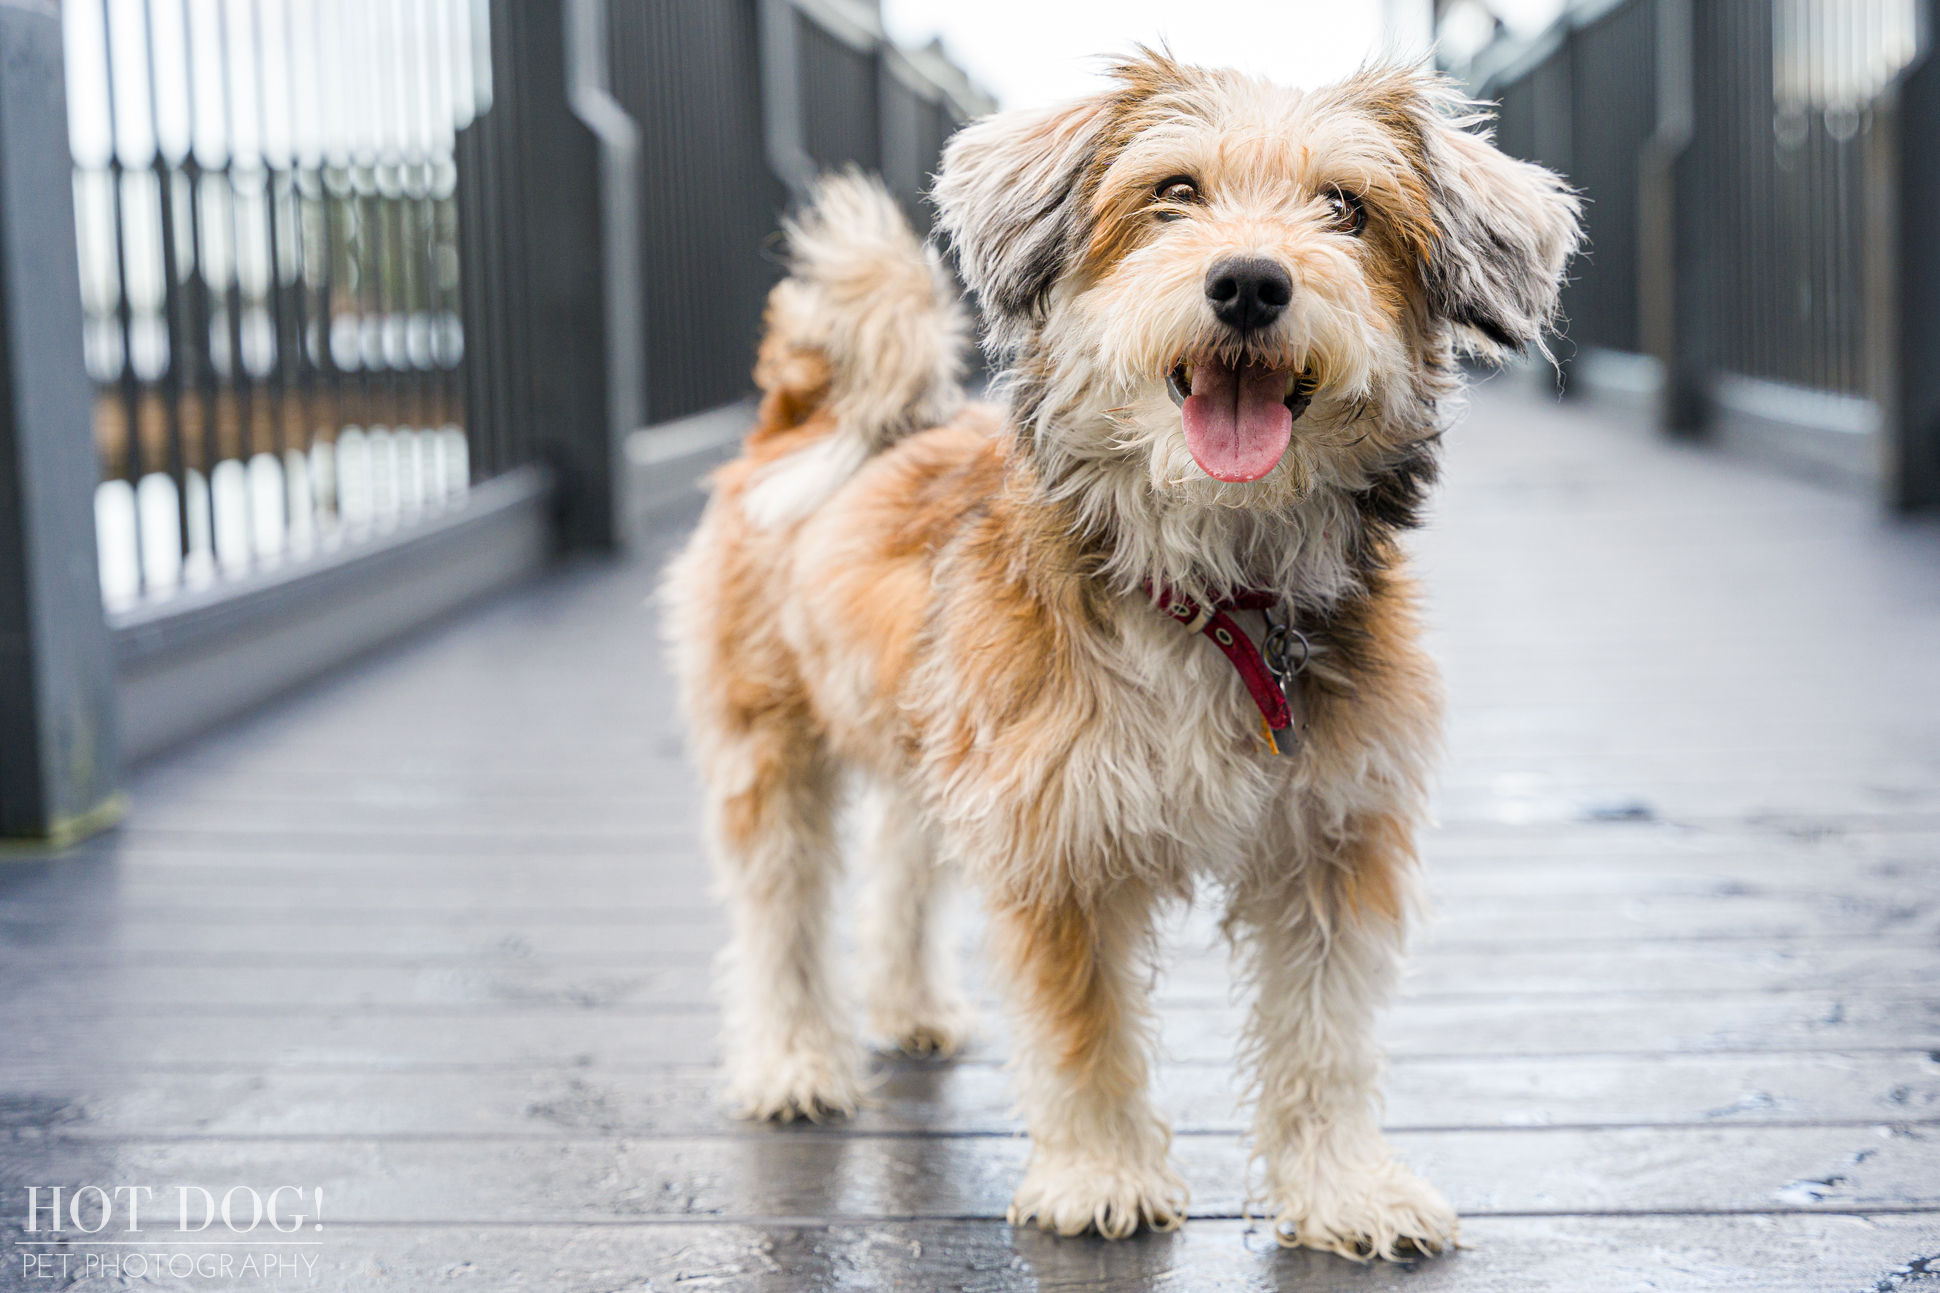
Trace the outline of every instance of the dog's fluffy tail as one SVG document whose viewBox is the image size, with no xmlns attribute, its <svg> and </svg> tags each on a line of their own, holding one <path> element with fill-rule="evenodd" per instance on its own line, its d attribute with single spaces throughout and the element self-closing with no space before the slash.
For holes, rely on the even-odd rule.
<svg viewBox="0 0 1940 1293">
<path fill-rule="evenodd" d="M 882 183 L 852 171 L 821 178 L 807 207 L 783 223 L 790 274 L 770 294 L 755 378 L 764 393 L 760 430 L 776 433 L 816 419 L 829 425 L 829 435 L 765 469 L 746 503 L 759 524 L 785 523 L 809 514 L 870 456 L 914 430 L 942 424 L 961 407 L 965 319 L 954 282 L 935 251 L 921 242 Z"/>
</svg>

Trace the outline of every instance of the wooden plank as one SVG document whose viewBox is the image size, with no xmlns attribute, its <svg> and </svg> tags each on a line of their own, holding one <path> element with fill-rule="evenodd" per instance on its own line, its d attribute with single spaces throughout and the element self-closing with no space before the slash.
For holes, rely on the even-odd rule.
<svg viewBox="0 0 1940 1293">
<path fill-rule="evenodd" d="M 1389 1014 L 1388 1119 L 1399 1147 L 1466 1207 L 1473 1251 L 1407 1271 L 1276 1251 L 1237 1222 L 1196 1221 L 1183 1236 L 1065 1244 L 995 1224 L 1027 1147 L 1008 1108 L 1001 1015 L 963 1063 L 882 1063 L 873 1106 L 846 1126 L 777 1132 L 726 1121 L 717 1108 L 709 962 L 724 933 L 698 850 L 686 771 L 645 604 L 655 560 L 575 574 L 143 775 L 133 826 L 59 866 L 0 875 L 0 1026 L 11 1048 L 0 1074 L 0 1190 L 31 1172 L 322 1181 L 333 1197 L 334 1286 L 529 1285 L 610 1289 L 698 1285 L 1421 1289 L 1863 1289 L 1939 1246 L 1940 860 L 1927 669 L 1903 648 L 1927 622 L 1896 592 L 1932 563 L 1884 551 L 1875 532 L 1835 509 L 1745 517 L 1757 487 L 1729 474 L 1696 486 L 1687 460 L 1582 435 L 1558 416 L 1489 426 L 1426 552 L 1456 707 L 1450 780 L 1425 850 L 1440 917 L 1411 960 L 1406 999 Z M 1245 1180 L 1226 967 L 1204 906 L 1168 931 L 1177 953 L 1160 987 L 1168 1060 L 1157 1079 L 1202 1214 L 1236 1210 Z M 1834 643 L 1783 632 L 1832 588 L 1857 601 L 1826 621 L 1865 627 Z M 1657 820 L 1580 820 L 1626 799 L 1647 803 Z M 1786 567 L 1785 596 L 1733 572 Z M 1545 502 L 1572 471 L 1594 497 Z"/>
<path fill-rule="evenodd" d="M 772 1129 L 760 1135 L 516 1139 L 388 1137 L 380 1141 L 341 1136 L 314 1139 L 121 1137 L 111 1145 L 118 1179 L 225 1182 L 248 1178 L 322 1185 L 340 1220 L 451 1222 L 592 1222 L 641 1215 L 916 1217 L 1002 1219 L 1030 1148 L 1017 1136 L 875 1136 L 811 1127 Z M 1755 1212 L 1940 1210 L 1940 1137 L 1873 1127 L 1675 1127 L 1599 1130 L 1550 1129 L 1395 1132 L 1390 1139 L 1400 1157 L 1436 1183 L 1460 1212 L 1480 1215 L 1606 1212 Z M 1237 1136 L 1178 1136 L 1170 1159 L 1191 1190 L 1195 1216 L 1239 1216 L 1246 1202 L 1247 1152 Z M 54 1135 L 20 1148 L 5 1175 L 40 1181 L 85 1180 L 105 1145 Z M 1732 1164 L 1730 1173 L 1707 1170 L 1716 1161 Z"/>
<path fill-rule="evenodd" d="M 398 853 L 376 857 L 327 853 L 283 855 L 250 863 L 224 855 L 121 852 L 114 853 L 120 892 L 136 910 L 260 904 L 269 890 L 333 887 L 342 900 L 393 906 L 429 906 L 443 900 L 479 905 L 522 906 L 550 894 L 549 906 L 593 906 L 602 895 L 650 893 L 672 880 L 707 877 L 707 869 L 698 857 L 539 854 L 472 861 Z M 1596 869 L 1560 864 L 1547 874 L 1526 865 L 1430 864 L 1425 881 L 1446 914 L 1477 905 L 1636 898 L 1728 901 L 1748 897 L 1826 902 L 1850 898 L 1920 900 L 1940 877 L 1940 861 L 1844 866 L 1830 874 L 1827 859 L 1778 860 L 1757 854 L 1729 864 L 1678 857 L 1633 861 L 1600 854 Z M 61 901 L 67 894 L 58 885 L 37 889 L 16 886 L 5 899 L 5 910 Z M 1539 901 L 1529 891 L 1539 878 L 1547 895 Z M 533 873 L 540 862 L 554 883 Z M 861 875 L 867 866 L 858 861 L 851 868 Z"/>
<path fill-rule="evenodd" d="M 1555 894 L 1717 895 L 1727 889 L 1798 895 L 1928 889 L 1940 878 L 1940 840 L 1885 858 L 1822 850 L 1786 850 L 1775 841 L 1727 852 L 1722 842 L 1705 851 L 1662 849 L 1639 853 L 1613 847 L 1586 851 L 1553 846 L 1535 853 L 1503 847 L 1478 855 L 1436 856 L 1432 838 L 1425 876 L 1432 893 L 1506 896 L 1525 894 L 1537 881 Z M 390 853 L 278 850 L 256 856 L 123 841 L 100 860 L 112 860 L 131 894 L 152 886 L 211 889 L 243 895 L 267 885 L 314 886 L 340 882 L 349 892 L 390 875 L 404 891 L 423 887 L 456 894 L 538 883 L 532 869 L 541 863 L 568 894 L 578 886 L 660 882 L 671 875 L 704 871 L 700 858 L 606 853 L 584 854 L 555 847 L 521 853 L 468 859 L 394 850 Z"/>
<path fill-rule="evenodd" d="M 327 1010 L 296 1004 L 121 1010 L 112 1000 L 82 1007 L 100 1033 L 74 1038 L 75 1002 L 28 1000 L 9 1010 L 8 1033 L 26 1053 L 24 1064 L 40 1053 L 77 1071 L 110 1057 L 119 1066 L 222 1068 L 257 1065 L 373 1067 L 436 1066 L 461 1056 L 468 1065 L 550 1065 L 566 1055 L 587 1066 L 661 1064 L 714 1056 L 717 1026 L 711 1012 L 679 1005 L 562 1010 L 555 1004 L 470 1006 L 440 1002 L 389 1009 Z M 1438 1003 L 1402 1002 L 1385 1017 L 1380 1030 L 1391 1056 L 1586 1055 L 1934 1050 L 1940 1047 L 1940 1018 L 1918 999 L 1872 999 L 1810 994 L 1721 994 L 1709 1000 L 1585 999 L 1561 1003 L 1541 998 L 1478 1000 L 1457 1011 Z M 1161 1009 L 1161 1043 L 1170 1057 L 1184 1062 L 1229 1063 L 1235 1052 L 1240 1013 L 1214 1002 Z M 1000 1021 L 986 1019 L 990 1043 L 969 1053 L 987 1059 L 1002 1055 Z"/>
<path fill-rule="evenodd" d="M 1537 1289 L 1589 1293 L 1632 1293 L 1639 1289 L 1702 1289 L 1728 1293 L 1825 1293 L 1829 1290 L 1894 1290 L 1896 1273 L 1940 1250 L 1940 1229 L 1930 1217 L 1794 1215 L 1775 1217 L 1657 1217 L 1471 1218 L 1463 1223 L 1464 1249 L 1415 1266 L 1363 1265 L 1309 1251 L 1280 1249 L 1259 1227 L 1237 1222 L 1195 1220 L 1177 1233 L 1121 1241 L 1066 1240 L 994 1224 L 786 1218 L 748 1221 L 639 1218 L 595 1227 L 371 1224 L 331 1222 L 309 1262 L 271 1280 L 236 1274 L 221 1281 L 223 1289 L 287 1288 L 294 1276 L 326 1289 L 466 1287 L 613 1290 L 751 1288 L 771 1290 L 867 1287 L 1014 1293 L 1044 1289 L 1254 1293 L 1523 1293 Z M 74 1256 L 74 1276 L 104 1281 L 97 1266 L 91 1276 Z"/>
<path fill-rule="evenodd" d="M 108 929 L 85 929 L 71 921 L 35 915 L 0 920 L 0 951 L 62 950 L 64 942 L 83 946 L 90 937 L 102 952 L 165 955 L 188 942 L 207 952 L 337 951 L 357 957 L 387 950 L 488 948 L 515 938 L 525 955 L 543 958 L 623 955 L 651 936 L 654 946 L 678 944 L 690 956 L 704 956 L 720 943 L 719 925 L 675 924 L 612 911 L 504 912 L 373 911 L 293 905 L 217 914 L 193 922 L 145 921 L 135 911 Z M 1500 914 L 1445 921 L 1420 940 L 1424 951 L 1485 954 L 1491 950 L 1556 951 L 1574 947 L 1612 951 L 1644 941 L 1762 944 L 1827 941 L 1918 950 L 1940 933 L 1940 911 L 1908 917 L 1894 902 L 1852 903 L 1838 909 L 1746 901 L 1743 924 L 1700 906 L 1661 904 L 1648 911 L 1611 914 L 1622 930 L 1574 932 L 1566 923 Z"/>
<path fill-rule="evenodd" d="M 1469 903 L 1447 902 L 1416 936 L 1430 948 L 1567 945 L 1607 946 L 1635 941 L 1691 939 L 1776 941 L 1792 938 L 1886 936 L 1911 947 L 1927 943 L 1940 929 L 1940 901 L 1912 903 L 1893 896 L 1849 897 L 1835 903 L 1802 898 L 1751 895 L 1728 898 L 1591 898 L 1551 902 L 1484 899 Z M 625 938 L 631 931 L 704 923 L 717 934 L 723 917 L 706 899 L 705 874 L 689 874 L 685 892 L 670 893 L 668 905 L 648 904 L 640 892 L 634 904 L 520 906 L 514 903 L 405 905 L 403 899 L 342 906 L 340 899 L 297 906 L 263 902 L 149 908 L 132 903 L 121 913 L 117 931 L 123 946 L 138 947 L 189 935 L 220 948 L 230 941 L 226 931 L 265 931 L 292 926 L 329 938 L 340 926 L 388 926 L 408 939 L 414 930 L 463 924 L 496 925 L 514 921 L 547 943 L 569 930 L 599 939 Z M 0 941 L 27 940 L 49 927 L 58 910 L 10 903 L 0 911 Z"/>
<path fill-rule="evenodd" d="M 400 947 L 361 958 L 327 947 L 305 957 L 292 950 L 242 953 L 197 949 L 120 956 L 39 956 L 23 949 L 0 955 L 0 963 L 18 990 L 74 998 L 111 989 L 124 1010 L 179 1006 L 302 1004 L 312 1008 L 385 1008 L 438 1002 L 536 1004 L 553 1001 L 566 1006 L 705 1004 L 711 1000 L 709 956 L 649 947 L 645 938 L 611 956 L 509 957 L 492 945 L 468 957 L 426 957 Z M 1778 950 L 1768 945 L 1667 943 L 1582 951 L 1506 949 L 1497 954 L 1432 950 L 1410 957 L 1402 996 L 1415 1001 L 1456 1002 L 1479 996 L 1654 997 L 1783 992 L 1854 993 L 1900 999 L 1918 996 L 1940 978 L 1940 952 L 1914 945 L 1819 942 Z M 1225 1001 L 1234 989 L 1227 957 L 1216 950 L 1175 957 L 1158 983 L 1158 999 L 1178 1002 Z M 692 920 L 691 927 L 721 932 L 710 912 Z M 641 925 L 643 931 L 680 926 L 672 908 L 666 920 Z"/>
<path fill-rule="evenodd" d="M 64 1135 L 117 1136 L 624 1136 L 689 1132 L 762 1134 L 759 1128 L 730 1120 L 717 1103 L 721 1075 L 699 1062 L 633 1070 L 558 1064 L 474 1071 L 365 1068 L 315 1071 L 272 1064 L 184 1075 L 148 1072 L 137 1083 L 95 1072 L 48 1084 L 19 1071 L 0 1074 L 0 1126 L 43 1125 Z M 1940 1066 L 1923 1052 L 1848 1055 L 1828 1052 L 1766 1056 L 1495 1057 L 1399 1059 L 1385 1081 L 1387 1125 L 1395 1128 L 1699 1125 L 1932 1124 L 1940 1120 Z M 864 1132 L 1016 1133 L 1007 1073 L 991 1062 L 948 1064 L 890 1060 L 878 1062 L 869 1106 L 850 1125 Z M 1226 1064 L 1161 1066 L 1155 1083 L 1160 1104 L 1181 1134 L 1237 1134 L 1242 1130 L 1235 1076 Z"/>
</svg>

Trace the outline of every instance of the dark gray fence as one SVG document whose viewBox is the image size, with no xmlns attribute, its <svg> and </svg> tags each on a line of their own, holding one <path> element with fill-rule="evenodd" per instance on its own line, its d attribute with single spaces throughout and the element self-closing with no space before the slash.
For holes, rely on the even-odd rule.
<svg viewBox="0 0 1940 1293">
<path fill-rule="evenodd" d="M 1940 353 L 1898 359 L 1895 338 L 1922 333 L 1904 312 L 1929 308 L 1899 288 L 1926 253 L 1928 213 L 1908 224 L 1897 217 L 1918 161 L 1903 156 L 1907 128 L 1932 139 L 1940 121 L 1902 121 L 1933 72 L 1926 54 L 1932 0 L 1623 0 L 1575 6 L 1544 38 L 1499 64 L 1477 89 L 1500 104 L 1499 139 L 1506 150 L 1563 170 L 1586 194 L 1589 249 L 1563 295 L 1569 331 L 1562 357 L 1572 378 L 1596 351 L 1654 356 L 1661 367 L 1663 416 L 1671 426 L 1694 433 L 1722 423 L 1736 393 L 1757 386 L 1767 432 L 1789 435 L 1780 405 L 1796 389 L 1800 406 L 1825 411 L 1855 471 L 1883 477 L 1889 497 L 1902 506 L 1940 501 L 1928 463 L 1940 431 L 1899 389 L 1940 363 Z"/>
<path fill-rule="evenodd" d="M 761 305 L 779 270 L 771 245 L 778 217 L 818 170 L 854 164 L 882 171 L 913 216 L 948 132 L 986 104 L 936 50 L 902 52 L 883 39 L 871 6 L 812 0 L 67 0 L 64 91 L 60 10 L 36 0 L 0 0 L 8 114 L 0 114 L 0 245 L 9 405 L 0 430 L 0 836 L 60 838 L 112 817 L 117 756 L 142 757 L 482 593 L 533 573 L 559 548 L 615 548 L 664 465 L 733 436 L 734 417 L 656 430 L 748 397 Z M 21 290 L 60 298 L 36 316 Z"/>
<path fill-rule="evenodd" d="M 660 423 L 711 408 L 747 393 L 750 351 L 764 299 L 779 270 L 766 248 L 789 194 L 767 164 L 763 130 L 759 14 L 754 4 L 697 4 L 689 0 L 640 0 L 612 7 L 612 83 L 615 96 L 642 130 L 638 179 L 646 314 L 647 420 Z"/>
<path fill-rule="evenodd" d="M 1637 209 L 1642 152 L 1655 127 L 1655 6 L 1629 3 L 1585 25 L 1565 47 L 1569 51 L 1570 155 L 1558 161 L 1584 190 L 1607 195 L 1586 208 L 1586 231 L 1593 253 L 1584 273 L 1569 287 L 1568 315 L 1583 322 L 1571 331 L 1575 342 L 1633 351 L 1641 348 L 1641 328 L 1635 284 L 1638 272 Z"/>
<path fill-rule="evenodd" d="M 1726 371 L 1854 395 L 1870 394 L 1865 348 L 1863 262 L 1867 149 L 1873 124 L 1873 102 L 1887 86 L 1882 71 L 1903 66 L 1915 52 L 1888 31 L 1826 30 L 1800 19 L 1817 9 L 1841 24 L 1855 25 L 1865 6 L 1737 2 L 1696 7 L 1691 41 L 1695 64 L 1709 73 L 1695 76 L 1691 143 L 1680 176 L 1687 200 L 1715 231 L 1692 262 L 1693 290 L 1713 297 L 1708 363 Z M 1876 62 L 1871 85 L 1839 65 L 1846 60 Z M 1776 83 L 1777 68 L 1795 62 L 1787 86 Z"/>
</svg>

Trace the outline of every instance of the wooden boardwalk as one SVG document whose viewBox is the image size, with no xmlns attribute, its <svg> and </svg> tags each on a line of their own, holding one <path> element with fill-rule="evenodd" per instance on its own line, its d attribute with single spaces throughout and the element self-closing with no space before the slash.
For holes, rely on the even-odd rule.
<svg viewBox="0 0 1940 1293">
<path fill-rule="evenodd" d="M 1003 1024 L 960 1063 L 884 1063 L 875 1105 L 850 1126 L 748 1128 L 715 1111 L 709 962 L 724 932 L 696 846 L 695 798 L 646 600 L 676 523 L 630 564 L 578 566 L 143 772 L 124 829 L 58 861 L 0 861 L 0 1220 L 9 1246 L 0 1289 L 66 1287 L 92 1250 L 71 1246 L 67 1282 L 22 1266 L 25 1185 L 323 1187 L 323 1220 L 290 1287 L 338 1289 L 942 1289 L 1865 1290 L 1940 1288 L 1940 531 L 1881 523 L 1868 506 L 1536 400 L 1503 384 L 1483 389 L 1450 446 L 1448 485 L 1419 549 L 1454 708 L 1440 824 L 1426 844 L 1439 910 L 1388 1025 L 1392 1140 L 1463 1212 L 1468 1251 L 1406 1269 L 1282 1251 L 1237 1215 L 1245 1192 L 1223 960 L 1201 920 L 1182 919 L 1165 993 L 1163 1089 L 1197 1218 L 1183 1232 L 1111 1244 L 1011 1232 L 1000 1219 L 1026 1149 L 1002 1095 Z M 245 1288 L 248 1278 L 158 1278 L 161 1287 Z"/>
</svg>

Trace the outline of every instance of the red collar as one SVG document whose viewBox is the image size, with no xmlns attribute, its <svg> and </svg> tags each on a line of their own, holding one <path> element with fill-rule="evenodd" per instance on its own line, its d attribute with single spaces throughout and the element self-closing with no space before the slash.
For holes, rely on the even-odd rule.
<svg viewBox="0 0 1940 1293">
<path fill-rule="evenodd" d="M 1293 717 L 1288 698 L 1259 649 L 1228 612 L 1239 610 L 1268 610 L 1286 600 L 1280 594 L 1264 590 L 1241 589 L 1226 599 L 1205 606 L 1165 586 L 1154 587 L 1147 581 L 1144 591 L 1153 596 L 1158 609 L 1193 632 L 1199 632 L 1213 641 L 1236 669 L 1261 715 L 1271 746 L 1278 752 L 1292 753 L 1299 734 L 1293 731 Z"/>
</svg>

